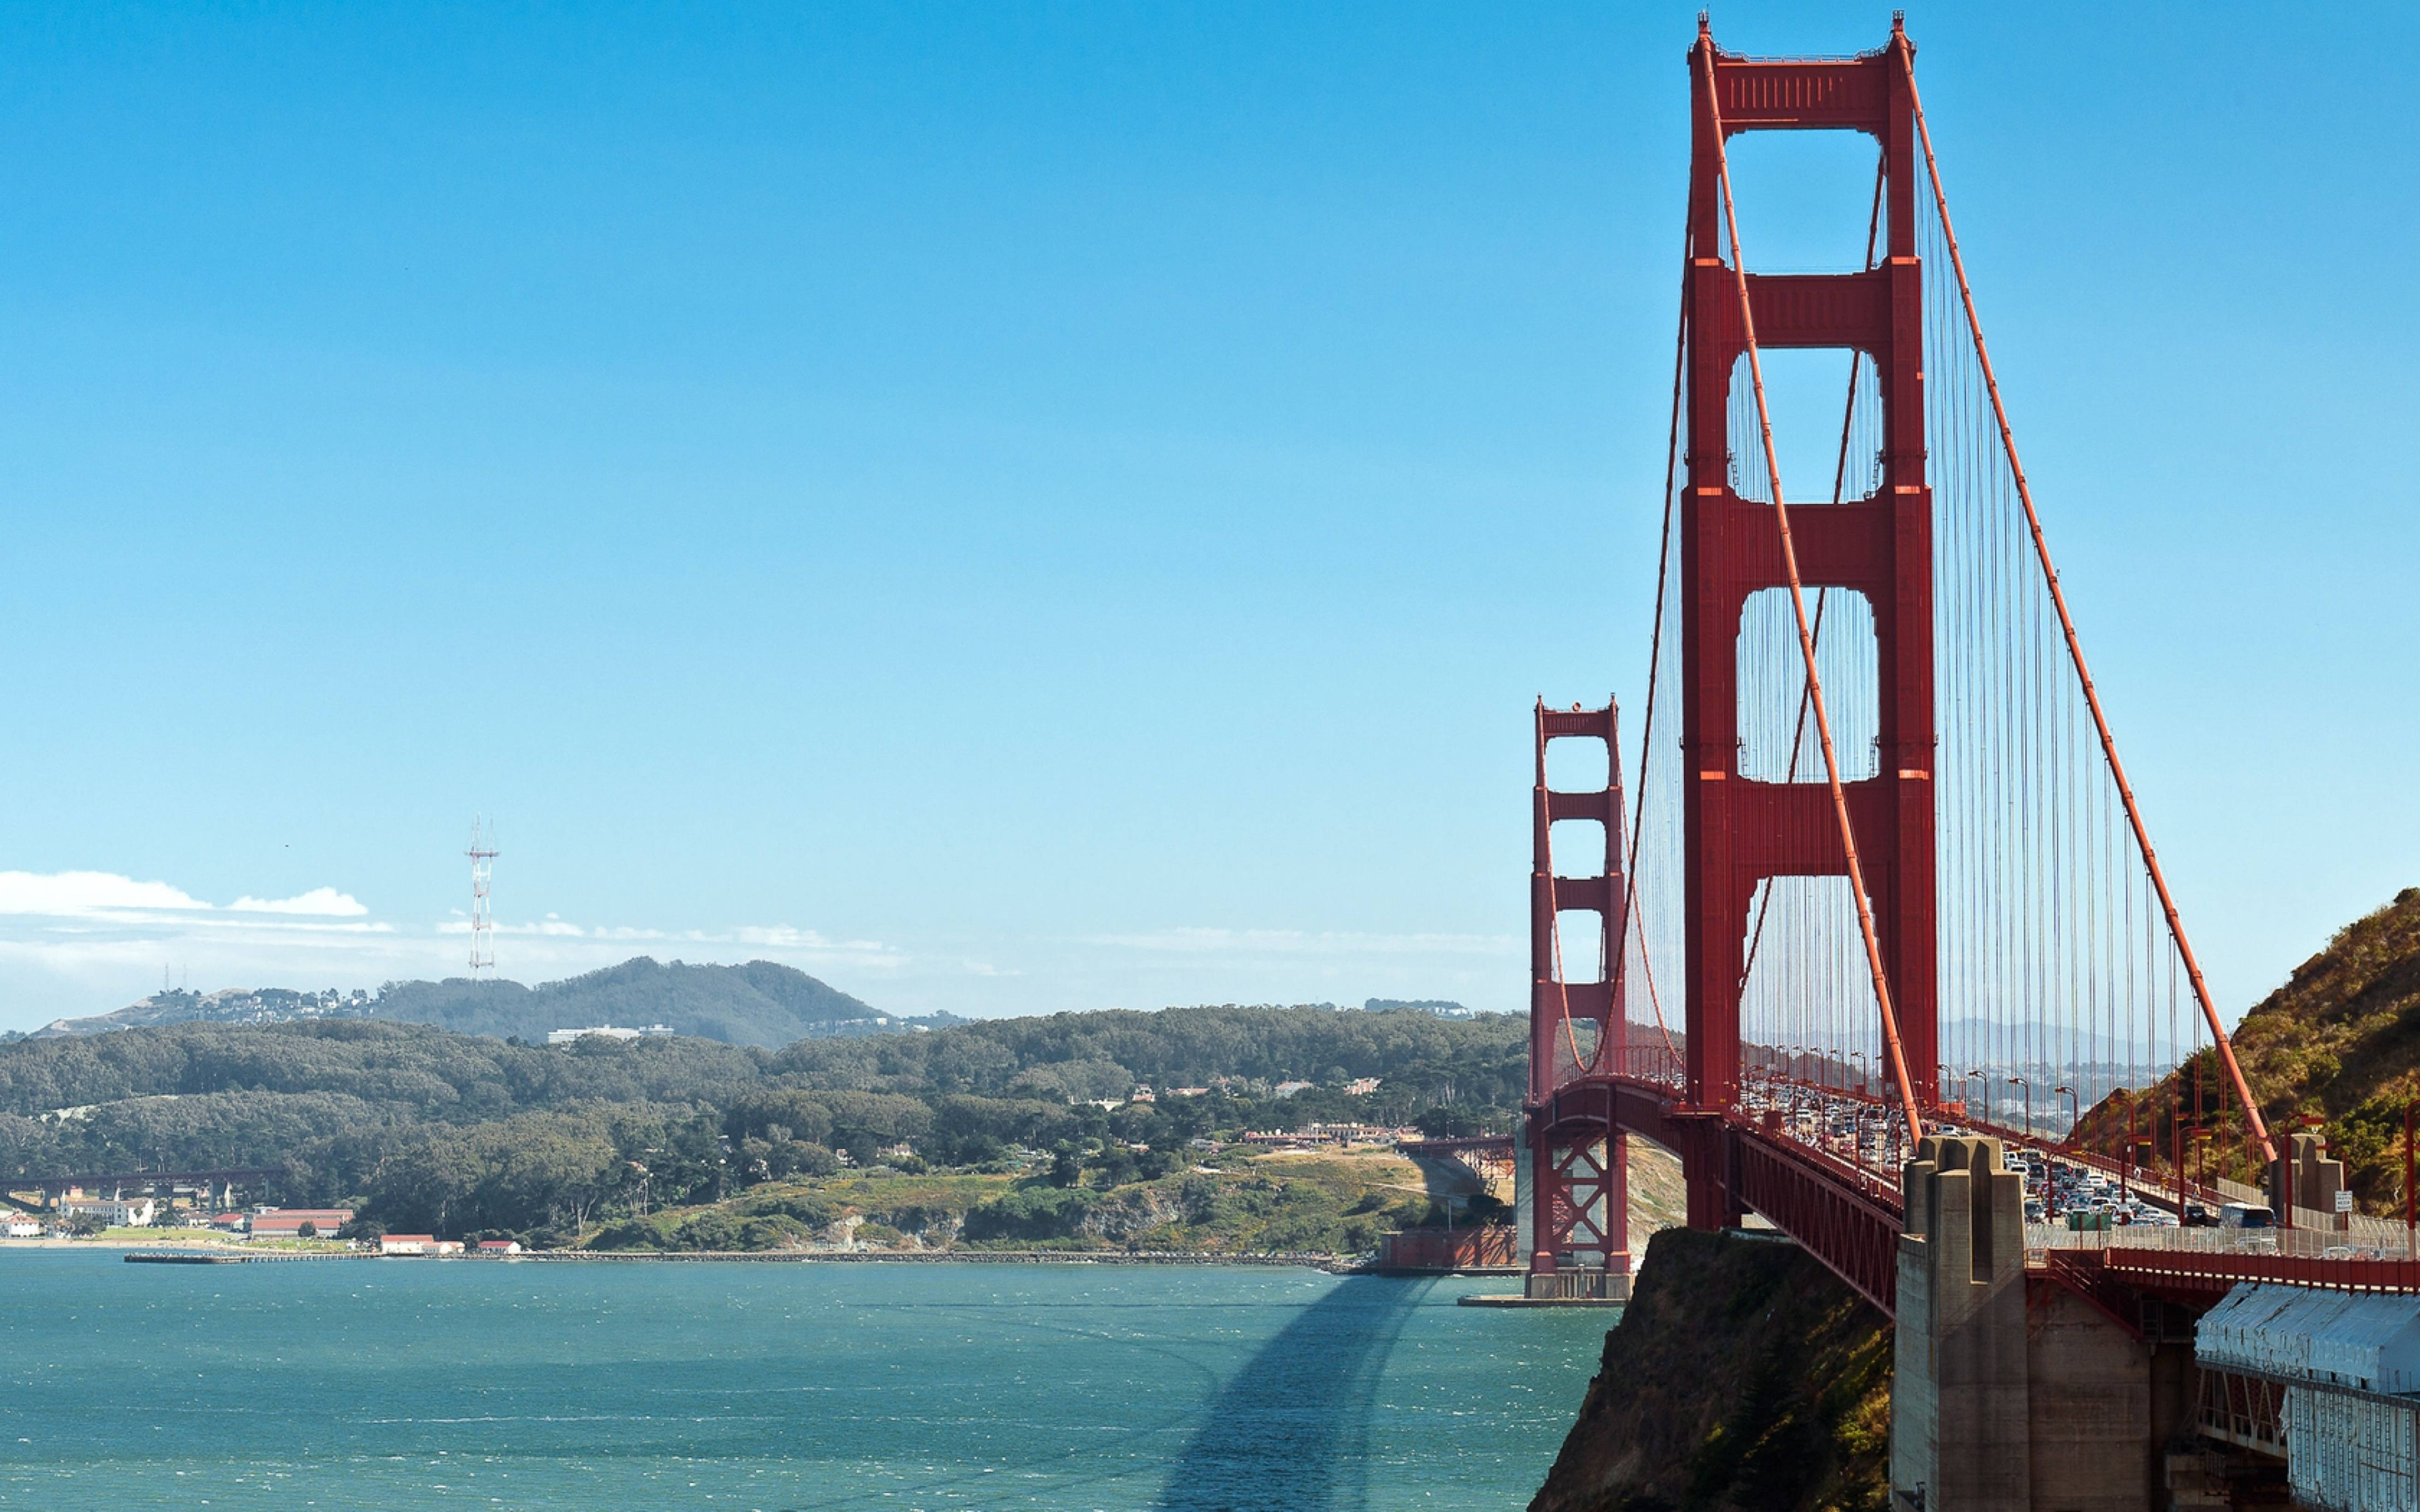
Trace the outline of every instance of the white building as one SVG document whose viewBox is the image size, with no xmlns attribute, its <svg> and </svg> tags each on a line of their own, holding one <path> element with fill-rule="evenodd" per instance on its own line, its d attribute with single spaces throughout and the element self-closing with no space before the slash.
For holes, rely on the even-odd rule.
<svg viewBox="0 0 2420 1512">
<path fill-rule="evenodd" d="M 429 1235 L 389 1234 L 380 1237 L 380 1254 L 388 1256 L 435 1256 L 462 1254 L 464 1249 L 463 1242 L 441 1240 Z"/>
<path fill-rule="evenodd" d="M 5 1222 L 5 1236 L 10 1239 L 32 1239 L 41 1237 L 43 1229 L 41 1220 L 30 1214 L 21 1213 L 9 1213 Z"/>
<path fill-rule="evenodd" d="M 548 1045 L 561 1045 L 572 1043 L 583 1038 L 593 1036 L 616 1041 L 634 1041 L 640 1038 L 672 1036 L 675 1031 L 668 1026 L 659 1024 L 638 1028 L 620 1027 L 608 1025 L 579 1028 L 559 1028 L 549 1031 Z"/>
<path fill-rule="evenodd" d="M 97 1218 L 110 1227 L 135 1227 L 151 1226 L 157 1214 L 157 1205 L 151 1197 L 126 1199 L 72 1196 L 60 1199 L 59 1211 L 64 1220 L 85 1216 Z"/>
</svg>

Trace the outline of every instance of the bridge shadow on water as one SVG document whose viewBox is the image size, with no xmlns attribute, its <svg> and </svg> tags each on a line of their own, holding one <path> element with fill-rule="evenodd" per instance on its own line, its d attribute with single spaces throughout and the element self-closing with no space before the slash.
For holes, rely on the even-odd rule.
<svg viewBox="0 0 2420 1512">
<path fill-rule="evenodd" d="M 1346 1279 L 1283 1328 L 1218 1393 L 1204 1425 L 1187 1443 L 1156 1504 L 1159 1512 L 1354 1512 L 1368 1505 L 1368 1429 L 1383 1366 L 1405 1321 L 1435 1282 L 1362 1276 Z"/>
</svg>

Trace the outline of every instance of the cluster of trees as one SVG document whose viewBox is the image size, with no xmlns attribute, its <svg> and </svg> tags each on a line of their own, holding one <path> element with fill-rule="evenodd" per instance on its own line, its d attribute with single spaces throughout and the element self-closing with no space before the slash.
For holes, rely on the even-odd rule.
<svg viewBox="0 0 2420 1512">
<path fill-rule="evenodd" d="M 25 1116 L 144 1098 L 190 1097 L 240 1090 L 283 1094 L 329 1093 L 454 1122 L 494 1118 L 581 1100 L 678 1102 L 765 1081 L 770 1053 L 683 1037 L 621 1042 L 591 1039 L 560 1048 L 458 1035 L 421 1026 L 358 1021 L 322 1021 L 254 1026 L 186 1024 L 82 1037 L 24 1040 L 0 1049 L 0 1113 Z"/>
<path fill-rule="evenodd" d="M 1304 1079 L 1332 1089 L 1359 1078 L 1381 1077 L 1379 1092 L 1349 1103 L 1295 1102 L 1299 1118 L 1407 1119 L 1427 1107 L 1463 1103 L 1500 1109 L 1517 1108 L 1526 1087 L 1526 1041 L 1523 1022 L 1511 1014 L 1444 1020 L 1421 1011 L 1342 1011 L 1322 1008 L 1230 1007 L 1110 1011 L 985 1021 L 929 1034 L 794 1042 L 773 1059 L 775 1071 L 813 1086 L 932 1095 L 956 1093 L 1063 1102 L 1124 1096 L 1138 1082 L 1158 1088 L 1209 1085 L 1223 1078 L 1267 1084 Z"/>
<path fill-rule="evenodd" d="M 631 1242 L 707 1243 L 664 1231 L 653 1215 L 768 1183 L 829 1175 L 843 1164 L 994 1168 L 1013 1147 L 1052 1153 L 1049 1181 L 1031 1201 L 1053 1216 L 1001 1211 L 982 1220 L 1001 1235 L 1074 1223 L 1093 1192 L 1171 1175 L 1194 1139 L 1321 1121 L 1416 1119 L 1438 1133 L 1509 1122 L 1524 1082 L 1522 1027 L 1509 1016 L 1449 1022 L 1421 1012 L 1217 1007 L 966 1024 L 927 1033 L 801 1041 L 777 1053 L 687 1037 L 544 1046 L 387 1022 L 338 1020 L 253 1026 L 189 1024 L 0 1045 L 0 1174 L 282 1166 L 281 1201 L 358 1205 L 364 1227 L 546 1240 L 613 1221 Z M 747 1214 L 758 1239 L 814 1227 L 814 1213 L 771 1210 Z M 1101 1107 L 1143 1082 L 1165 1088 L 1220 1084 L 1207 1095 Z M 1347 1080 L 1382 1077 L 1376 1097 L 1345 1094 Z M 1289 1079 L 1317 1084 L 1284 1099 L 1268 1088 Z"/>
</svg>

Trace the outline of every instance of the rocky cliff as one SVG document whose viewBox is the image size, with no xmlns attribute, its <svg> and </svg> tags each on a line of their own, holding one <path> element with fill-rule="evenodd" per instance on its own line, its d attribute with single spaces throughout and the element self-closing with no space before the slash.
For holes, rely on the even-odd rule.
<svg viewBox="0 0 2420 1512">
<path fill-rule="evenodd" d="M 1651 1240 L 1633 1300 L 1607 1338 L 1603 1365 L 1531 1512 L 1878 1512 L 1885 1505 L 1892 1335 L 1887 1320 L 1794 1244 L 1781 1240 L 1667 1229 Z"/>
</svg>

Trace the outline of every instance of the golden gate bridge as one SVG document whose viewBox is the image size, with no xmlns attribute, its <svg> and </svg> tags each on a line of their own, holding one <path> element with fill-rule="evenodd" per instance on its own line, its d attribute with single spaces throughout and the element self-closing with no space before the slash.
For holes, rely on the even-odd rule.
<svg viewBox="0 0 2420 1512">
<path fill-rule="evenodd" d="M 2242 1285 L 2420 1293 L 2409 1230 L 2341 1212 L 2341 1171 L 2315 1136 L 2269 1129 L 2233 1053 L 2094 683 L 1988 350 L 1901 23 L 1881 49 L 1849 57 L 1755 58 L 1724 52 L 1703 19 L 1689 58 L 1693 134 L 1655 603 L 1635 760 L 1626 766 L 1615 705 L 1535 710 L 1529 1093 L 1516 1152 L 1523 1176 L 1514 1253 L 1528 1301 L 1611 1301 L 1628 1295 L 1627 1142 L 1644 1137 L 1680 1156 L 1692 1228 L 1737 1227 L 1751 1212 L 1798 1243 L 1900 1326 L 1892 1478 L 1904 1505 L 2062 1505 L 2064 1481 L 2118 1466 L 2118 1504 L 2167 1504 L 2140 1480 L 2160 1402 L 2218 1443 L 2284 1455 L 2285 1378 L 2190 1359 L 2196 1319 Z M 1875 146 L 1863 266 L 1818 274 L 1755 271 L 1754 210 L 1734 193 L 1730 148 L 1741 134 L 1776 131 L 1858 131 Z M 1764 371 L 1768 352 L 1836 353 L 1840 419 L 1829 478 L 1783 478 Z M 2083 1354 L 2117 1340 L 2145 1422 L 2086 1423 L 2073 1411 L 2073 1366 L 2029 1357 L 2055 1327 Z M 2145 1223 L 2057 1222 L 2040 1190 L 2052 1168 L 2118 1184 Z M 1551 787 L 1547 757 L 1559 742 L 1602 748 L 1603 785 Z M 2416 1455 L 2404 1454 L 2399 1505 L 2413 1504 Z"/>
</svg>

